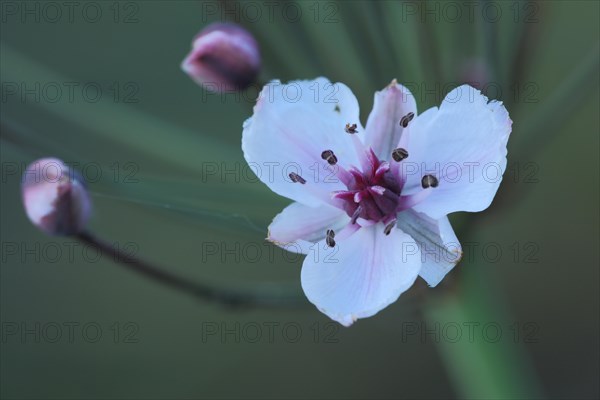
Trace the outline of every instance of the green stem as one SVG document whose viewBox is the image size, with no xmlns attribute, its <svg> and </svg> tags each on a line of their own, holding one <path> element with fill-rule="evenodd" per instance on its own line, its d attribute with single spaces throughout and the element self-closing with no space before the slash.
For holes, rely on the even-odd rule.
<svg viewBox="0 0 600 400">
<path fill-rule="evenodd" d="M 441 337 L 435 339 L 442 361 L 457 392 L 457 397 L 468 399 L 496 399 L 519 398 L 535 399 L 543 397 L 539 383 L 524 350 L 519 343 L 514 343 L 514 333 L 510 330 L 511 324 L 502 311 L 492 305 L 486 290 L 477 290 L 477 299 L 454 293 L 443 296 L 442 301 L 433 300 L 424 306 L 424 318 L 429 329 L 435 329 Z M 460 328 L 461 336 L 456 340 L 455 332 L 459 332 Z M 499 326 L 502 330 L 500 334 L 495 329 Z M 446 330 L 442 327 L 460 327 Z M 493 326 L 489 329 L 483 327 Z M 493 304 L 500 303 L 496 300 Z"/>
<path fill-rule="evenodd" d="M 88 232 L 83 232 L 75 236 L 81 242 L 97 249 L 100 253 L 124 267 L 157 282 L 202 300 L 212 302 L 231 307 L 256 307 L 281 308 L 306 306 L 308 304 L 302 295 L 285 293 L 281 287 L 272 287 L 254 291 L 239 291 L 214 287 L 210 285 L 193 281 L 176 275 L 129 254 L 105 241 L 100 239 Z"/>
</svg>

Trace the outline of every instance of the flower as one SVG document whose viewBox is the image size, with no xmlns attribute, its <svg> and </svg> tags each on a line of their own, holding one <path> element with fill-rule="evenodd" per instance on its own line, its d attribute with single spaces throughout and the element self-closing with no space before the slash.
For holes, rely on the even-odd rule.
<svg viewBox="0 0 600 400">
<path fill-rule="evenodd" d="M 22 199 L 26 213 L 31 222 L 45 233 L 52 235 L 72 235 L 82 232 L 86 225 L 91 214 L 92 204 L 84 182 L 81 176 L 71 169 L 60 160 L 55 158 L 45 158 L 34 161 L 26 168 L 22 180 Z"/>
<path fill-rule="evenodd" d="M 240 26 L 230 23 L 213 23 L 205 28 L 194 38 L 191 51 L 182 63 L 181 68 L 196 82 L 210 91 L 219 92 L 245 89 L 254 83 L 260 69 L 261 60 L 257 42 L 251 34 Z"/>
<path fill-rule="evenodd" d="M 295 81 L 283 86 L 275 80 L 263 88 L 251 117 L 243 125 L 242 147 L 246 161 L 258 171 L 270 169 L 268 173 L 258 173 L 259 177 L 272 191 L 295 201 L 276 216 L 269 228 L 268 240 L 288 250 L 306 254 L 301 273 L 302 287 L 308 299 L 330 318 L 348 327 L 357 319 L 371 316 L 395 301 L 420 276 L 432 287 L 438 284 L 460 259 L 462 251 L 446 214 L 458 211 L 481 211 L 489 206 L 499 186 L 506 164 L 506 146 L 512 123 L 502 102 L 489 100 L 477 90 L 467 85 L 457 87 L 448 94 L 439 108 L 433 107 L 418 116 L 414 96 L 395 80 L 375 96 L 374 105 L 364 129 L 360 123 L 358 103 L 350 89 L 342 83 L 332 84 L 323 77 L 312 81 Z"/>
</svg>

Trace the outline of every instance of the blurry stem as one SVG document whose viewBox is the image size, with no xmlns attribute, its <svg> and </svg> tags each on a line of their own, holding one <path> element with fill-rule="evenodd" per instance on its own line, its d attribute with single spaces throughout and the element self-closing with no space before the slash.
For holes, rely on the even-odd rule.
<svg viewBox="0 0 600 400">
<path fill-rule="evenodd" d="M 486 58 L 486 62 L 489 73 L 488 79 L 490 82 L 497 83 L 500 76 L 498 69 L 500 64 L 498 61 L 498 52 L 497 29 L 496 24 L 488 23 L 484 23 L 483 27 L 485 42 L 484 49 Z M 489 0 L 481 0 L 482 3 L 485 3 Z"/>
<path fill-rule="evenodd" d="M 535 43 L 538 39 L 540 28 L 538 24 L 530 23 L 524 23 L 517 38 L 518 45 L 512 63 L 512 68 L 509 73 L 507 84 L 519 86 L 525 84 L 525 82 L 521 82 L 523 79 L 532 59 L 534 58 L 536 46 Z M 509 97 L 507 100 L 507 106 L 512 107 L 515 102 L 514 98 Z M 537 8 L 540 5 L 534 4 Z M 532 3 L 536 3 L 536 1 L 532 1 Z"/>
<path fill-rule="evenodd" d="M 166 271 L 145 261 L 133 256 L 88 232 L 83 232 L 74 237 L 84 244 L 94 247 L 103 255 L 124 267 L 157 282 L 193 296 L 199 299 L 232 307 L 246 307 L 250 306 L 271 307 L 295 307 L 302 306 L 307 304 L 302 296 L 280 293 L 268 293 L 264 287 L 261 291 L 245 292 L 213 287 L 206 284 L 194 282 Z"/>
<path fill-rule="evenodd" d="M 368 75 L 368 81 L 372 84 L 378 84 L 380 73 L 378 72 L 377 51 L 375 43 L 372 43 L 368 35 L 368 29 L 357 30 L 355 26 L 360 24 L 365 13 L 355 9 L 360 4 L 352 2 L 347 2 L 340 8 L 341 16 L 341 20 L 351 22 L 341 24 L 351 41 L 354 53 L 363 55 L 374 62 L 365 63 L 364 66 Z"/>
<path fill-rule="evenodd" d="M 434 28 L 432 24 L 427 24 L 423 22 L 418 24 L 420 47 L 422 51 L 421 56 L 424 65 L 429 68 L 429 76 L 432 77 L 436 85 L 441 85 L 443 81 L 443 74 L 441 70 L 441 63 L 439 55 L 440 53 L 438 48 L 438 44 L 433 31 Z M 427 50 L 427 54 L 423 53 Z"/>
<path fill-rule="evenodd" d="M 469 337 L 463 337 L 456 341 L 446 337 L 436 341 L 442 362 L 456 388 L 456 397 L 473 399 L 530 398 L 540 398 L 542 392 L 534 373 L 529 366 L 529 360 L 515 344 L 506 345 L 496 339 L 487 337 L 487 329 L 483 328 L 488 325 L 483 318 L 489 318 L 493 321 L 505 320 L 502 309 L 497 309 L 486 297 L 486 290 L 476 290 L 478 296 L 483 296 L 482 303 L 471 307 L 472 301 L 466 299 L 464 293 L 450 293 L 443 297 L 442 301 L 431 300 L 424 308 L 424 319 L 428 325 L 469 327 Z M 507 331 L 501 339 L 508 340 L 512 335 Z M 499 326 L 495 321 L 488 323 Z"/>
</svg>

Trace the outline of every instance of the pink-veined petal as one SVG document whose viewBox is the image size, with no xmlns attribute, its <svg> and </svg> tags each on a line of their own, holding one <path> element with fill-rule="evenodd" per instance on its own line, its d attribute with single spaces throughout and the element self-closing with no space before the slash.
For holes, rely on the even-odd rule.
<svg viewBox="0 0 600 400">
<path fill-rule="evenodd" d="M 422 213 L 419 213 L 413 210 L 407 210 L 398 214 L 397 219 L 397 226 L 412 237 L 420 248 L 422 265 L 419 275 L 427 282 L 430 287 L 433 287 L 440 283 L 447 273 L 449 273 L 460 260 L 462 256 L 462 248 L 446 216 L 438 220 L 435 220 Z"/>
<path fill-rule="evenodd" d="M 359 120 L 358 102 L 348 87 L 341 83 L 332 83 L 323 77 L 312 81 L 294 81 L 284 85 L 275 80 L 264 87 L 254 108 L 254 115 L 244 123 L 242 146 L 245 158 L 258 177 L 276 193 L 307 205 L 317 206 L 323 202 L 323 193 L 330 193 L 345 187 L 336 175 L 336 165 L 331 166 L 320 156 L 325 149 L 333 151 L 340 165 L 358 165 L 358 159 L 351 139 L 344 129 L 347 123 L 356 124 L 360 136 L 362 129 Z M 305 184 L 292 183 L 289 177 L 289 173 L 296 173 L 306 180 Z M 304 186 L 311 186 L 309 190 Z"/>
<path fill-rule="evenodd" d="M 337 208 L 325 205 L 314 207 L 308 206 L 295 202 L 288 206 L 279 214 L 274 219 L 269 228 L 268 240 L 285 249 L 292 252 L 306 254 L 310 251 L 309 248 L 315 243 L 324 240 L 327 230 L 331 229 L 337 232 L 346 225 L 351 220 L 345 212 Z"/>
<path fill-rule="evenodd" d="M 356 319 L 372 316 L 393 302 L 414 283 L 421 267 L 421 259 L 417 244 L 410 236 L 399 229 L 393 229 L 389 235 L 385 236 L 383 223 L 360 229 L 345 239 L 336 241 L 336 247 L 328 247 L 324 242 L 320 242 L 307 255 L 302 268 L 301 281 L 303 289 L 308 299 L 321 311 L 334 320 L 346 326 L 351 325 Z"/>
<path fill-rule="evenodd" d="M 394 79 L 388 86 L 381 91 L 375 93 L 374 100 L 374 106 L 367 120 L 366 129 L 365 143 L 370 146 L 378 157 L 384 160 L 389 160 L 393 151 L 398 145 L 403 132 L 406 128 L 400 127 L 400 121 L 403 117 L 412 112 L 416 116 L 417 111 L 414 97 L 410 91 L 404 86 L 398 84 Z"/>
<path fill-rule="evenodd" d="M 447 95 L 439 109 L 433 108 L 428 110 L 415 119 L 410 127 L 408 159 L 402 161 L 407 175 L 406 191 L 420 190 L 422 176 L 429 174 L 435 175 L 439 181 L 439 186 L 433 189 L 433 193 L 414 207 L 417 211 L 425 213 L 436 220 L 456 211 L 482 211 L 489 206 L 498 188 L 506 166 L 507 143 L 512 124 L 507 111 L 501 102 L 490 101 L 477 90 L 467 85 L 463 85 L 453 90 Z"/>
</svg>

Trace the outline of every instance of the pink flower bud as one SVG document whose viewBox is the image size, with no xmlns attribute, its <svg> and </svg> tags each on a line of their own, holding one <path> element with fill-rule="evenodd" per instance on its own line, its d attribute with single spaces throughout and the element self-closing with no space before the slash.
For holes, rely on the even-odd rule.
<svg viewBox="0 0 600 400">
<path fill-rule="evenodd" d="M 83 180 L 79 174 L 64 164 L 61 160 L 53 158 L 45 158 L 32 162 L 24 172 L 22 180 L 22 197 L 25 210 L 31 222 L 45 233 L 52 235 L 72 235 L 81 232 L 85 227 L 91 214 L 91 201 Z"/>
<path fill-rule="evenodd" d="M 191 51 L 182 63 L 182 69 L 196 82 L 208 90 L 215 92 L 245 89 L 254 82 L 259 72 L 261 60 L 257 42 L 251 34 L 240 26 L 229 23 L 213 23 L 205 28 L 194 38 Z"/>
</svg>

